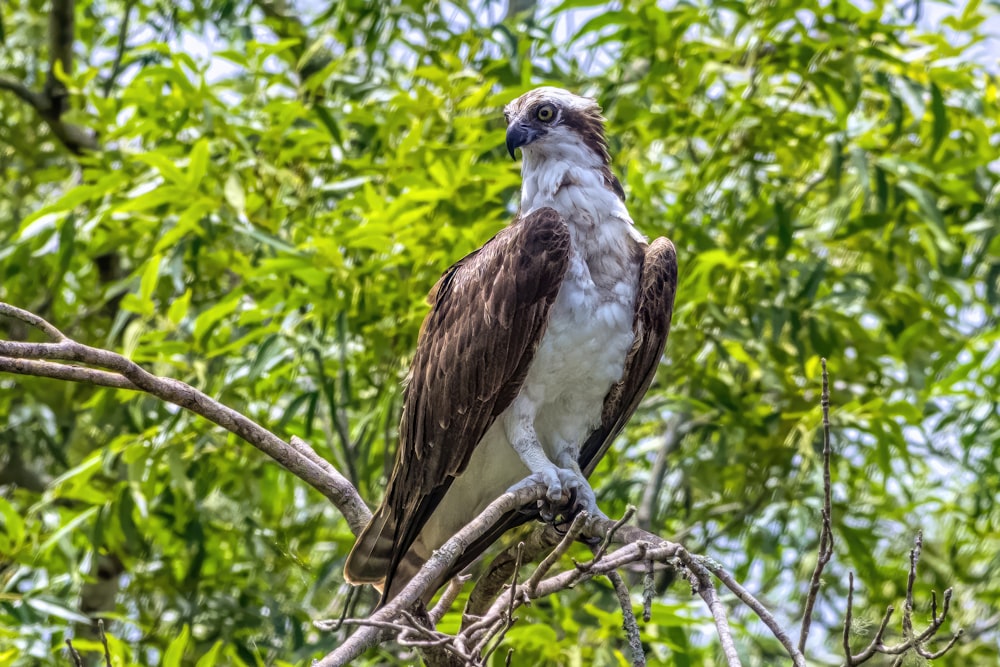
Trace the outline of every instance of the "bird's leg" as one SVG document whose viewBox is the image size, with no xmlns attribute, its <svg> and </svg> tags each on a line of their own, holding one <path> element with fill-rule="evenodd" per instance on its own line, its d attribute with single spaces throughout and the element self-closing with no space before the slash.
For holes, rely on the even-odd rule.
<svg viewBox="0 0 1000 667">
<path fill-rule="evenodd" d="M 509 491 L 513 492 L 540 483 L 546 487 L 546 499 L 552 504 L 565 504 L 570 498 L 570 491 L 564 487 L 564 482 L 569 480 L 564 471 L 557 467 L 548 457 L 538 438 L 534 425 L 536 406 L 533 401 L 522 395 L 517 397 L 505 416 L 503 425 L 509 442 L 529 471 L 529 476 L 511 487 Z"/>
<path fill-rule="evenodd" d="M 578 464 L 579 448 L 574 445 L 568 445 L 560 448 L 555 462 L 560 466 L 560 473 L 566 474 L 563 478 L 563 486 L 571 492 L 573 502 L 569 510 L 570 515 L 574 516 L 581 511 L 585 511 L 592 516 L 597 517 L 607 518 L 597 505 L 596 496 L 593 490 Z"/>
</svg>

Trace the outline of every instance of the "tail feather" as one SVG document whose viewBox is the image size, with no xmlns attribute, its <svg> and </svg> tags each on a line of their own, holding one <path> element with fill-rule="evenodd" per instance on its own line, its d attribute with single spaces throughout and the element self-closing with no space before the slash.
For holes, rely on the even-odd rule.
<svg viewBox="0 0 1000 667">
<path fill-rule="evenodd" d="M 345 578 L 348 582 L 356 585 L 365 584 L 380 585 L 386 578 L 391 565 L 396 527 L 385 509 L 381 507 L 361 533 L 347 559 L 344 572 Z"/>
</svg>

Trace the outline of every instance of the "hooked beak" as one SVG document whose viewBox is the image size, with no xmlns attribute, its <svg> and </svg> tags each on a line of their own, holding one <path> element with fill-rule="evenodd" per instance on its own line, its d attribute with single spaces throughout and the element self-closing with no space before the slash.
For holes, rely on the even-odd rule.
<svg viewBox="0 0 1000 667">
<path fill-rule="evenodd" d="M 506 146 L 512 159 L 515 159 L 515 149 L 528 145 L 540 137 L 543 133 L 537 129 L 522 123 L 516 122 L 508 126 L 506 134 Z"/>
</svg>

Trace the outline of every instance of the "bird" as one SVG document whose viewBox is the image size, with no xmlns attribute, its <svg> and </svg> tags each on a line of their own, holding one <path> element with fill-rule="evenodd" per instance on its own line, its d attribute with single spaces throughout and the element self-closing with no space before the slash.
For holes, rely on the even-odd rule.
<svg viewBox="0 0 1000 667">
<path fill-rule="evenodd" d="M 625 205 L 625 190 L 613 172 L 602 111 L 596 100 L 553 87 L 537 87 L 505 106 L 506 147 L 512 159 L 522 150 L 520 207 L 513 221 L 482 246 L 447 269 L 428 294 L 430 310 L 422 324 L 404 390 L 397 453 L 383 500 L 358 538 L 345 563 L 345 580 L 355 585 L 372 584 L 381 592 L 380 607 L 397 595 L 437 549 L 506 491 L 542 483 L 546 494 L 539 507 L 509 513 L 464 551 L 455 566 L 423 595 L 426 603 L 446 581 L 472 563 L 508 530 L 538 516 L 551 521 L 583 511 L 603 516 L 588 478 L 638 406 L 660 364 L 670 329 L 678 274 L 676 251 L 670 240 L 660 237 L 649 243 L 636 228 Z"/>
</svg>

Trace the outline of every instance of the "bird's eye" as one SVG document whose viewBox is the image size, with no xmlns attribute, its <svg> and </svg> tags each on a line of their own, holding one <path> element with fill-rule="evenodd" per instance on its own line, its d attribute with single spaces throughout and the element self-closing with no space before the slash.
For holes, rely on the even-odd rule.
<svg viewBox="0 0 1000 667">
<path fill-rule="evenodd" d="M 553 120 L 555 116 L 555 110 L 553 106 L 549 104 L 545 104 L 539 108 L 536 114 L 538 119 L 544 122 L 549 122 Z"/>
</svg>

